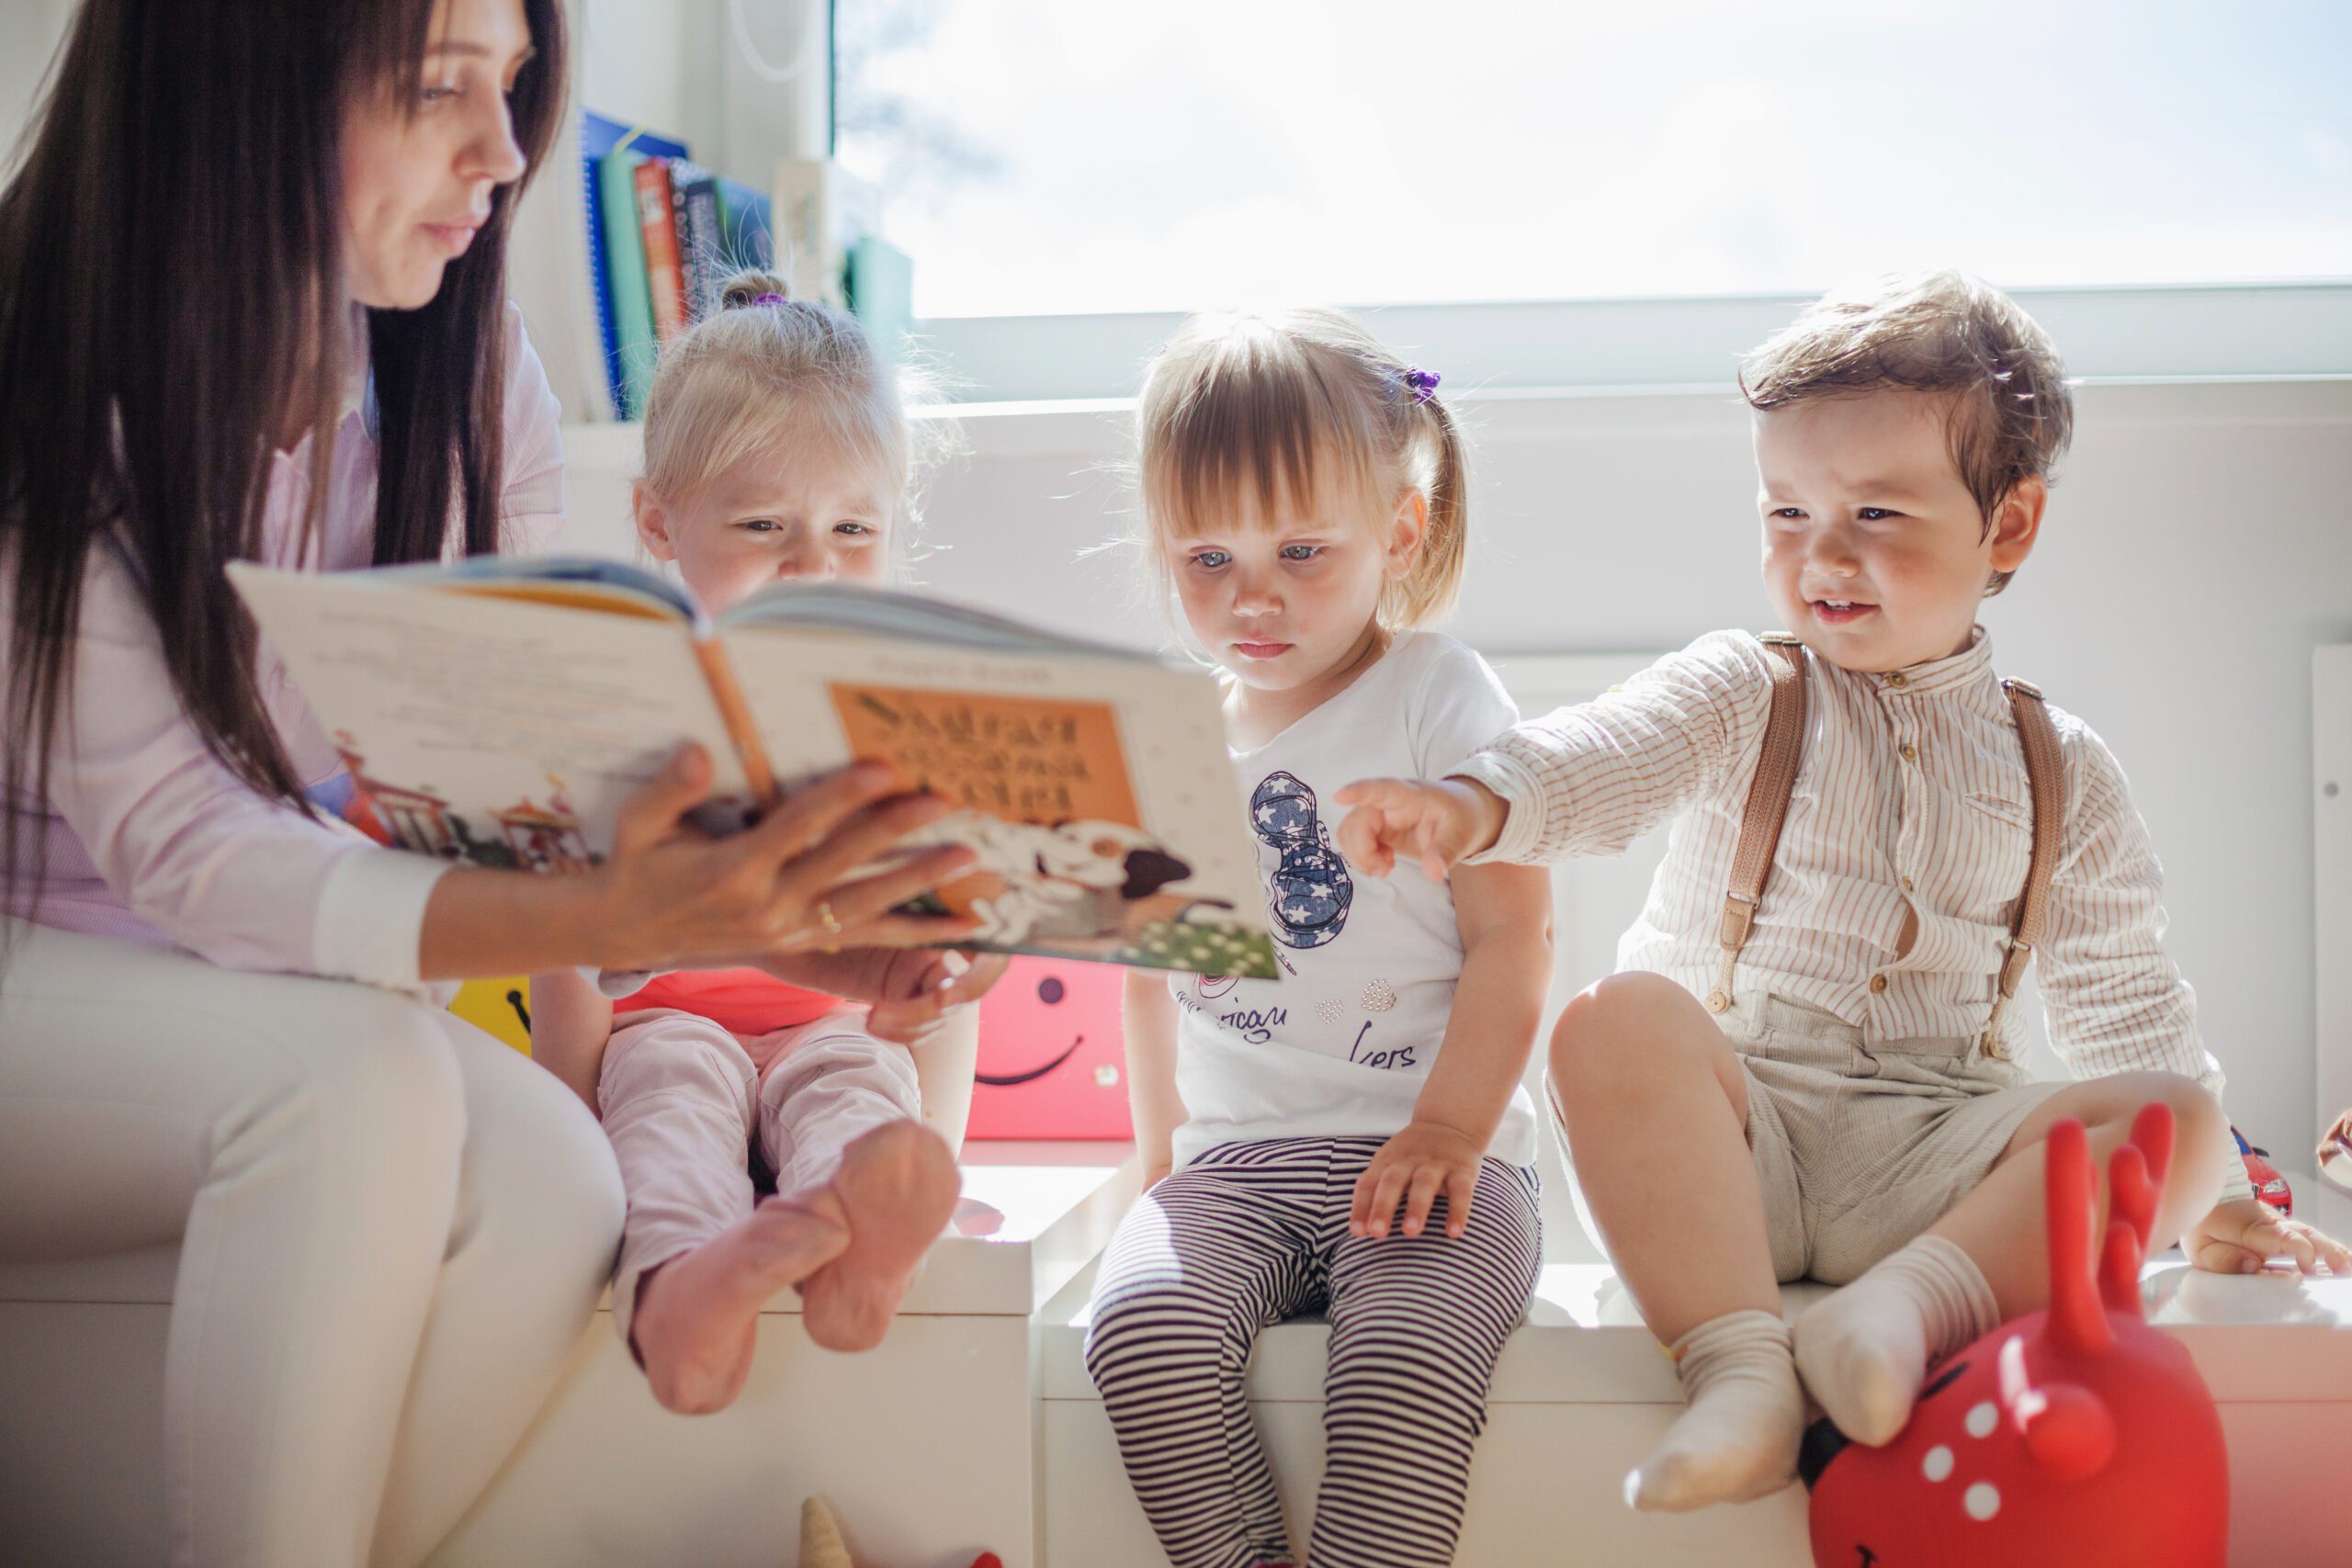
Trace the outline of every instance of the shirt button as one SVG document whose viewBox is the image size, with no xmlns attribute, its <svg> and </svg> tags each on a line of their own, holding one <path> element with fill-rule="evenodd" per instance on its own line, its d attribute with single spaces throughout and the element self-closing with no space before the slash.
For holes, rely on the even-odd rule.
<svg viewBox="0 0 2352 1568">
<path fill-rule="evenodd" d="M 1900 746 L 1899 754 L 1905 762 L 1917 762 L 1918 758 L 1917 750 L 1915 745 L 1905 741 Z"/>
<path fill-rule="evenodd" d="M 1720 1014 L 1727 1010 L 1730 1005 L 1730 999 L 1721 989 L 1711 991 L 1705 1000 L 1704 1005 L 1710 1013 Z"/>
<path fill-rule="evenodd" d="M 1886 678 L 1886 684 L 1891 687 L 1899 689 L 1907 686 L 1907 676 L 1902 672 L 1898 671 L 1888 674 Z"/>
<path fill-rule="evenodd" d="M 1914 891 L 1915 887 L 1914 880 L 1909 875 L 1903 875 L 1900 885 L 1903 890 L 1907 893 Z"/>
<path fill-rule="evenodd" d="M 1870 983 L 1870 989 L 1874 994 L 1882 994 L 1888 988 L 1888 980 L 1886 976 L 1883 973 L 1872 975 Z"/>
</svg>

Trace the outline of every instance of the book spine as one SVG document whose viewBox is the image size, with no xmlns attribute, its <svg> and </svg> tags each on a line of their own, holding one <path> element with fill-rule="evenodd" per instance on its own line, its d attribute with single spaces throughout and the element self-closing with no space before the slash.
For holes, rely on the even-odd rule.
<svg viewBox="0 0 2352 1568">
<path fill-rule="evenodd" d="M 726 247 L 720 220 L 717 181 L 707 175 L 689 184 L 684 190 L 681 234 L 693 264 L 694 287 L 689 293 L 689 303 L 697 320 L 717 310 L 718 291 L 728 274 L 747 263 L 732 255 Z"/>
<path fill-rule="evenodd" d="M 607 228 L 604 218 L 602 156 L 582 150 L 583 208 L 586 220 L 587 258 L 594 302 L 601 361 L 613 418 L 626 417 L 626 389 L 621 369 L 621 345 L 615 308 Z"/>
<path fill-rule="evenodd" d="M 655 158 L 639 163 L 635 171 L 636 209 L 641 231 L 656 336 L 664 344 L 676 336 L 687 322 L 677 234 L 674 220 L 668 160 Z"/>
<path fill-rule="evenodd" d="M 685 168 L 676 164 L 670 173 L 672 224 L 678 248 L 684 324 L 690 325 L 703 318 L 706 274 L 712 262 L 711 253 L 695 243 L 692 231 L 688 205 L 689 182 Z"/>
<path fill-rule="evenodd" d="M 754 800 L 763 811 L 773 810 L 782 800 L 771 764 L 758 738 L 757 728 L 724 646 L 715 636 L 697 637 L 695 650 L 723 723 L 735 748 Z"/>
<path fill-rule="evenodd" d="M 642 156 L 625 150 L 607 155 L 601 169 L 602 202 L 606 260 L 612 288 L 617 367 L 623 391 L 620 412 L 625 420 L 641 417 L 657 349 L 645 254 L 637 207 L 635 173 Z"/>
<path fill-rule="evenodd" d="M 767 270 L 775 268 L 776 255 L 772 231 L 770 197 L 738 182 L 720 176 L 717 181 L 719 213 L 726 255 L 732 266 Z"/>
</svg>

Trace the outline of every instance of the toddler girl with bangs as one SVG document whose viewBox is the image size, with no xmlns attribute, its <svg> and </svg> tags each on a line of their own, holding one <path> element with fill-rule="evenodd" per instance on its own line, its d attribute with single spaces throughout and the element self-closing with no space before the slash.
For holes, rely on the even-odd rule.
<svg viewBox="0 0 2352 1568">
<path fill-rule="evenodd" d="M 862 1349 L 879 1342 L 923 1254 L 948 1221 L 958 1186 L 948 1145 L 924 1126 L 914 1046 L 941 1058 L 937 1082 L 961 1086 L 946 1118 L 958 1132 L 976 1038 L 965 1000 L 1001 967 L 933 950 L 797 956 L 793 971 L 829 987 L 804 990 L 758 969 L 659 976 L 618 998 L 572 971 L 534 977 L 533 1052 L 596 1109 L 616 1156 L 628 1203 L 612 1301 L 616 1322 L 664 1407 L 690 1414 L 729 1404 L 748 1376 L 758 1311 L 779 1290 L 797 1285 L 810 1338 L 833 1349 Z M 713 614 L 780 580 L 882 581 L 910 516 L 910 437 L 897 380 L 852 317 L 789 299 L 773 276 L 747 272 L 725 286 L 721 308 L 665 347 L 646 404 L 645 475 L 632 496 L 639 538 Z M 749 1156 L 755 1148 L 776 1174 L 776 1195 L 754 1205 Z"/>
<path fill-rule="evenodd" d="M 1349 781 L 1412 764 L 1449 766 L 1514 723 L 1515 707 L 1475 651 L 1422 627 L 1450 607 L 1464 568 L 1466 514 L 1462 440 L 1432 376 L 1403 362 L 1341 314 L 1317 310 L 1193 319 L 1149 370 L 1139 416 L 1142 492 L 1150 560 L 1174 591 L 1192 635 L 1221 668 L 1231 750 L 1258 852 L 1281 981 L 1131 973 L 1125 1013 L 1136 1135 L 1151 1183 L 1104 1255 L 1086 1350 L 1140 1504 L 1176 1568 L 1246 1568 L 1295 1562 L 1272 1479 L 1245 1407 L 1244 1375 L 1257 1332 L 1292 1314 L 1328 1314 L 1327 1461 L 1306 1561 L 1312 1563 L 1442 1564 L 1452 1561 L 1492 1364 L 1532 1295 L 1541 1257 L 1532 1101 L 1521 1087 L 1551 967 L 1545 873 L 1497 865 L 1435 880 L 1412 870 L 1357 882 L 1332 845 L 1331 795 Z"/>
</svg>

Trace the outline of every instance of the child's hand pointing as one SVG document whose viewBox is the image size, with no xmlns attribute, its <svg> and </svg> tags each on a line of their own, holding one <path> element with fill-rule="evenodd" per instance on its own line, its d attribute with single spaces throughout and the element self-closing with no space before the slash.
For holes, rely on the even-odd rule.
<svg viewBox="0 0 2352 1568">
<path fill-rule="evenodd" d="M 1442 880 L 1457 862 L 1495 844 L 1507 819 L 1509 806 L 1483 785 L 1459 777 L 1434 781 L 1379 779 L 1358 782 L 1340 790 L 1334 798 L 1336 805 L 1352 807 L 1340 826 L 1339 840 L 1342 852 L 1355 869 L 1374 875 L 1387 875 L 1400 854 L 1418 863 L 1431 880 Z"/>
</svg>

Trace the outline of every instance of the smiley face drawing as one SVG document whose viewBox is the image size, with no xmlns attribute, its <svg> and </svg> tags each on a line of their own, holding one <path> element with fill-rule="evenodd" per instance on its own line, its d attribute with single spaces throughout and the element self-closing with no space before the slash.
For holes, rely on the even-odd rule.
<svg viewBox="0 0 2352 1568">
<path fill-rule="evenodd" d="M 1122 1139 L 1133 1135 L 1124 1071 L 1121 1016 L 1125 971 L 1114 965 L 1026 956 L 1014 959 L 1003 979 L 978 1003 L 979 1044 L 967 1136 L 975 1138 L 1053 1138 Z"/>
<path fill-rule="evenodd" d="M 1250 822 L 1258 837 L 1280 857 L 1269 878 L 1269 908 L 1277 940 L 1295 949 L 1312 949 L 1333 942 L 1344 929 L 1354 894 L 1353 881 L 1318 815 L 1314 791 L 1288 772 L 1277 771 L 1262 780 L 1251 795 Z"/>
<path fill-rule="evenodd" d="M 1008 1088 L 1036 1081 L 1064 1065 L 1084 1044 L 1085 1035 L 1075 1034 L 1069 1044 L 1049 1059 L 1036 1066 L 1020 1070 L 995 1073 L 975 1071 L 975 1083 L 990 1087 Z M 1068 984 L 1057 975 L 1047 974 L 1036 979 L 1034 994 L 1041 1007 L 1049 1010 L 1059 1006 L 1068 997 Z"/>
</svg>

